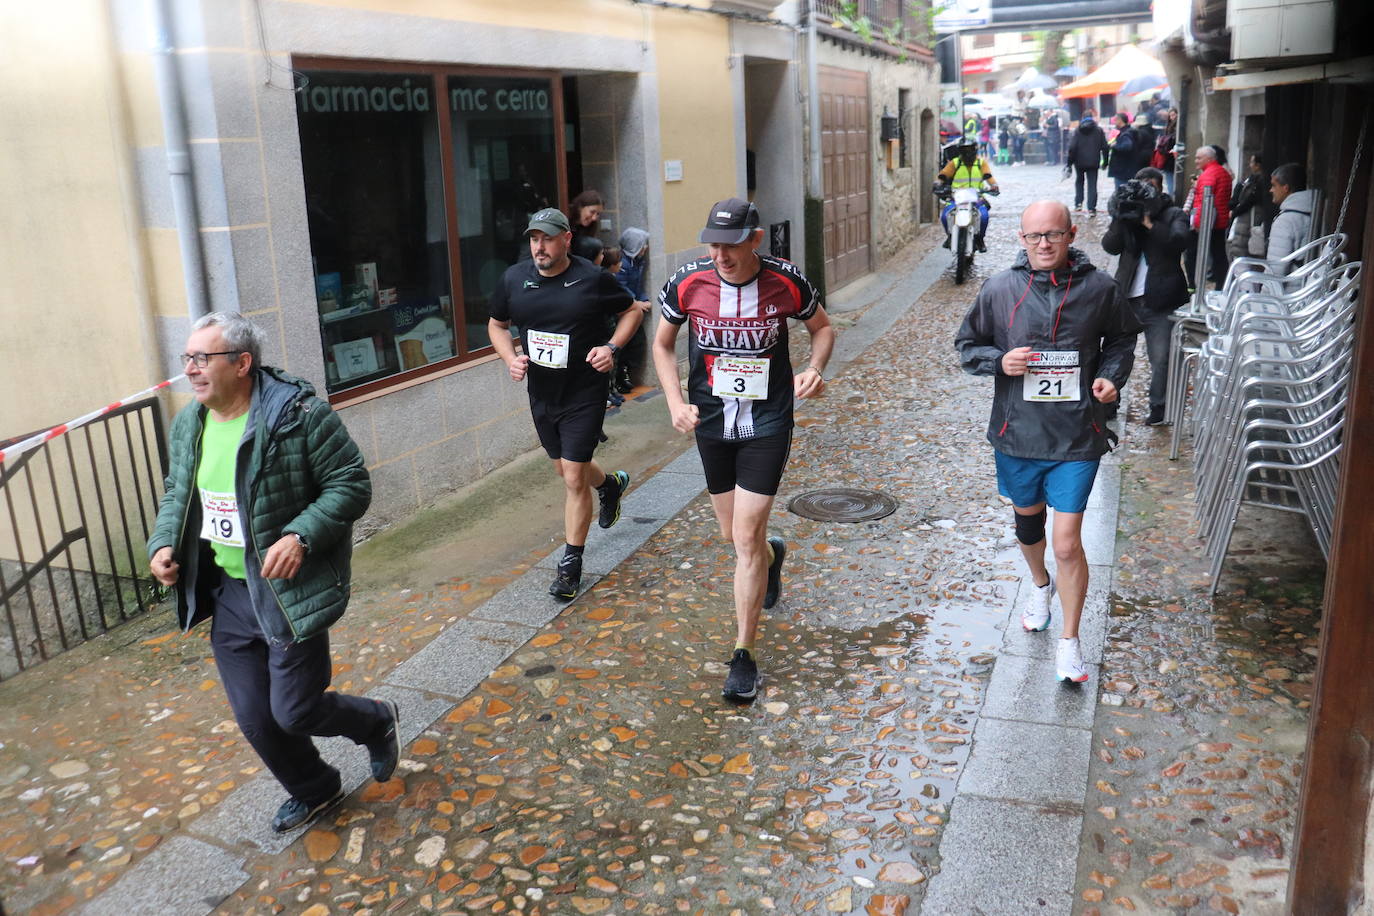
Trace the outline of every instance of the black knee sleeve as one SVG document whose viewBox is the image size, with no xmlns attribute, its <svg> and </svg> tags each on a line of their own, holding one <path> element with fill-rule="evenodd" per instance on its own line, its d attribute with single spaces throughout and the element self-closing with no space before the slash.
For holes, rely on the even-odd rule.
<svg viewBox="0 0 1374 916">
<path fill-rule="evenodd" d="M 1028 546 L 1040 543 L 1045 537 L 1047 510 L 1043 508 L 1037 513 L 1031 516 L 1015 512 L 1015 533 L 1019 542 Z"/>
</svg>

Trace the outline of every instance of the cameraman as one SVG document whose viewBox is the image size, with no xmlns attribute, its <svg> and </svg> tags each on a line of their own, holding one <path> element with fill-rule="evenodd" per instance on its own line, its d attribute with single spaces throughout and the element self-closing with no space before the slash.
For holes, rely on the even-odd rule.
<svg viewBox="0 0 1374 916">
<path fill-rule="evenodd" d="M 1111 222 L 1101 241 L 1104 251 L 1119 256 L 1116 278 L 1119 287 L 1145 328 L 1146 347 L 1151 370 L 1147 425 L 1158 426 L 1164 423 L 1171 322 L 1168 315 L 1188 299 L 1187 282 L 1179 261 L 1191 238 L 1186 214 L 1163 191 L 1164 176 L 1160 170 L 1147 167 L 1140 170 L 1114 193 L 1108 204 Z"/>
</svg>

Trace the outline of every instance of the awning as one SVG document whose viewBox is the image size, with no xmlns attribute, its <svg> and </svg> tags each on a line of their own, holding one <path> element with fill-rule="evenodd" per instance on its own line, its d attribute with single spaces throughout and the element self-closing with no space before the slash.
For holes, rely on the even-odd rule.
<svg viewBox="0 0 1374 916">
<path fill-rule="evenodd" d="M 1213 89 L 1228 91 L 1259 88 L 1270 86 L 1322 81 L 1345 82 L 1370 82 L 1374 77 L 1374 58 L 1366 57 L 1351 60 L 1337 61 L 1298 67 L 1229 73 L 1213 78 Z"/>
<path fill-rule="evenodd" d="M 1140 75 L 1164 73 L 1164 67 L 1158 60 L 1133 45 L 1127 45 L 1103 65 L 1087 75 L 1061 88 L 1058 94 L 1061 99 L 1090 97 L 1116 94 L 1122 85 L 1132 78 Z"/>
</svg>

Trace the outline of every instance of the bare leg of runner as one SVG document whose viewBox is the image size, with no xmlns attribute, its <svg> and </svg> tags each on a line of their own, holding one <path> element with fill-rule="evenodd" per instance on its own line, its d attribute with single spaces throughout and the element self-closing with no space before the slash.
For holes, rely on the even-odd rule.
<svg viewBox="0 0 1374 916">
<path fill-rule="evenodd" d="M 1063 513 L 1055 511 L 1053 521 L 1053 545 L 1057 575 L 1057 588 L 1063 613 L 1062 634 L 1064 638 L 1077 637 L 1079 624 L 1088 586 L 1089 570 L 1081 539 L 1083 513 Z"/>
<path fill-rule="evenodd" d="M 774 500 L 773 496 L 758 494 L 737 487 L 734 491 L 712 495 L 712 501 L 723 537 L 731 541 L 736 551 L 736 569 L 734 585 L 734 599 L 737 621 L 737 645 L 751 647 L 754 643 L 766 586 L 769 560 L 766 529 Z"/>
<path fill-rule="evenodd" d="M 565 483 L 565 537 L 568 544 L 585 545 L 592 516 L 593 502 L 592 489 L 604 483 L 606 475 L 595 462 L 574 462 L 564 459 L 555 459 L 554 463 L 556 471 Z"/>
<path fill-rule="evenodd" d="M 1042 538 L 1037 544 L 1028 545 L 1018 542 L 1023 556 L 1032 575 L 1033 583 L 1037 586 L 1045 585 L 1049 580 L 1049 574 L 1045 565 L 1044 560 L 1046 549 L 1046 539 Z M 1045 503 L 1040 503 L 1035 506 L 1026 508 L 1013 506 L 1015 514 L 1026 516 L 1035 516 L 1046 509 Z"/>
</svg>

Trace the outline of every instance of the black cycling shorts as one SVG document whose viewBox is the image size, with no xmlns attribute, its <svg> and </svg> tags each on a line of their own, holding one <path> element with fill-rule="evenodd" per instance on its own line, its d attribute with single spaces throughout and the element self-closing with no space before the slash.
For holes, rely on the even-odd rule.
<svg viewBox="0 0 1374 916">
<path fill-rule="evenodd" d="M 697 447 L 702 460 L 708 491 L 714 495 L 731 491 L 737 486 L 750 492 L 772 496 L 776 495 L 789 455 L 793 431 L 789 429 L 773 435 L 742 440 L 730 440 L 696 437 Z"/>
<path fill-rule="evenodd" d="M 531 398 L 530 407 L 535 428 L 541 444 L 550 458 L 582 463 L 590 462 L 600 441 L 606 409 L 605 400 L 564 405 L 550 404 Z"/>
</svg>

